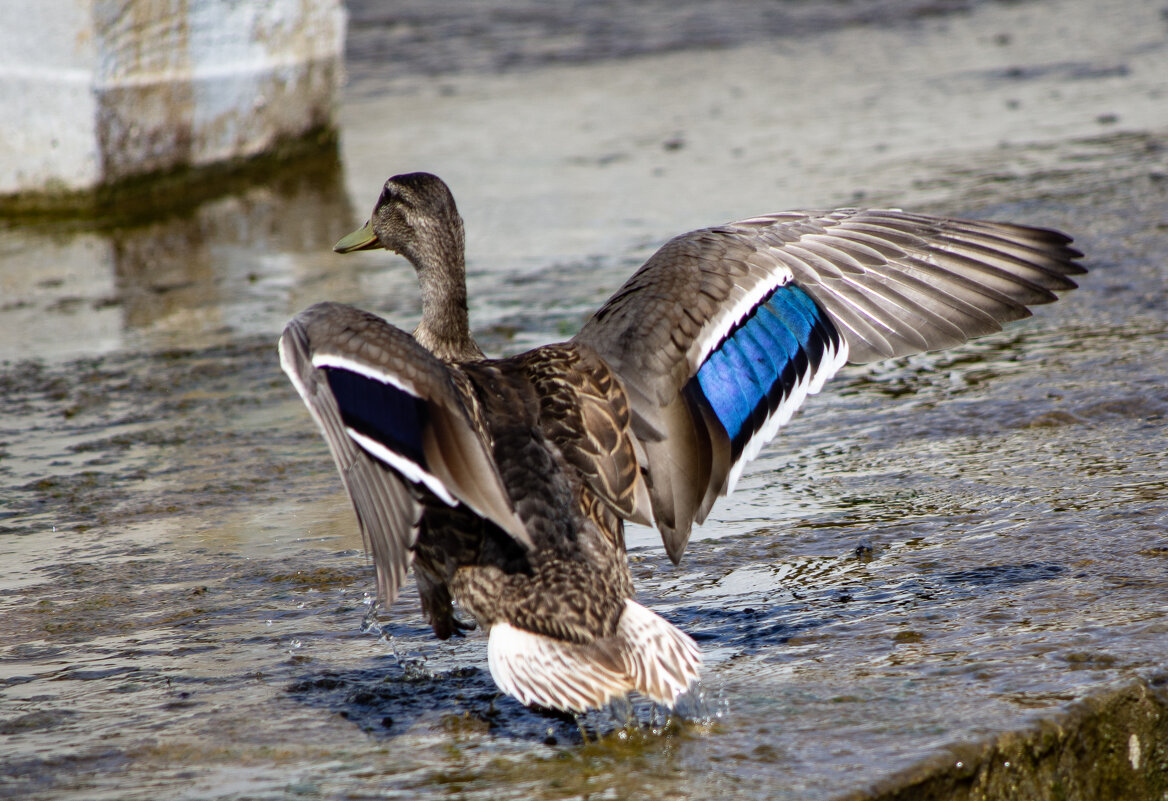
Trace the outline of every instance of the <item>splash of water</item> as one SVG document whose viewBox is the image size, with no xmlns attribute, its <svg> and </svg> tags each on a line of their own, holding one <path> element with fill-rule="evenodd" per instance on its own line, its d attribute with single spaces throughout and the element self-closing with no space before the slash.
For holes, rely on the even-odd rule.
<svg viewBox="0 0 1168 801">
<path fill-rule="evenodd" d="M 362 618 L 360 629 L 361 633 L 375 635 L 379 643 L 385 646 L 396 663 L 402 668 L 405 680 L 417 680 L 433 678 L 433 674 L 427 666 L 427 659 L 424 653 L 416 652 L 404 653 L 399 650 L 397 638 L 392 634 L 386 631 L 378 617 L 381 607 L 379 601 L 367 591 L 363 597 L 363 603 L 368 607 Z"/>
</svg>

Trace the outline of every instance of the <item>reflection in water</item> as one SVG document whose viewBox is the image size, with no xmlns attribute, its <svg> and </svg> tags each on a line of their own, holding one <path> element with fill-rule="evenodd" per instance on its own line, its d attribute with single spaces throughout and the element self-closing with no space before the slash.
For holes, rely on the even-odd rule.
<svg viewBox="0 0 1168 801">
<path fill-rule="evenodd" d="M 222 216 L 205 207 L 191 219 L 158 223 L 124 232 L 116 232 L 111 238 L 116 294 L 123 311 L 123 326 L 131 329 L 172 328 L 191 331 L 198 339 L 198 332 L 214 328 L 221 309 L 220 286 L 213 261 L 204 243 L 215 238 L 206 236 L 204 226 L 213 227 L 220 222 Z M 204 311 L 209 317 L 203 320 L 191 319 L 194 312 Z"/>
<path fill-rule="evenodd" d="M 333 243 L 356 219 L 345 192 L 335 142 L 324 152 L 296 159 L 277 170 L 266 169 L 240 191 L 238 177 L 227 187 L 236 193 L 209 198 L 191 209 L 178 197 L 172 209 L 158 209 L 153 219 L 108 230 L 76 231 L 76 224 L 5 230 L 0 258 L 0 360 L 95 355 L 123 348 L 161 349 L 218 344 L 240 334 L 277 333 L 301 299 L 288 297 L 293 287 L 311 286 L 328 296 L 352 297 L 360 294 L 358 270 L 337 270 L 328 260 Z"/>
</svg>

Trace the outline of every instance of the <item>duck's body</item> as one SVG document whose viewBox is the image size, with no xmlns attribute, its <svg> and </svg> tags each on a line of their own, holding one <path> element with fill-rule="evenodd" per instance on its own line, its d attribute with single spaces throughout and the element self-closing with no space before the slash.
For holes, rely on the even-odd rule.
<svg viewBox="0 0 1168 801">
<path fill-rule="evenodd" d="M 841 365 L 955 345 L 1028 314 L 1026 305 L 1054 301 L 1053 291 L 1074 288 L 1067 275 L 1082 272 L 1067 238 L 1054 232 L 1003 224 L 944 220 L 884 211 L 787 212 L 687 234 L 668 243 L 569 341 L 500 360 L 485 359 L 470 334 L 466 308 L 462 224 L 449 189 L 433 175 L 413 174 L 389 179 L 368 226 L 337 243 L 339 252 L 385 246 L 413 262 L 423 287 L 423 318 L 412 337 L 373 315 L 339 304 L 315 305 L 292 320 L 280 342 L 282 363 L 325 434 L 375 559 L 381 597 L 395 598 L 412 559 L 424 609 L 437 636 L 446 638 L 462 626 L 453 614 L 452 599 L 488 630 L 491 673 L 501 688 L 528 704 L 573 711 L 595 708 L 634 690 L 669 706 L 698 679 L 701 655 L 690 637 L 635 602 L 624 549 L 623 520 L 657 524 L 673 560 L 681 559 L 692 525 L 704 519 L 716 498 L 731 490 L 744 464 Z"/>
</svg>

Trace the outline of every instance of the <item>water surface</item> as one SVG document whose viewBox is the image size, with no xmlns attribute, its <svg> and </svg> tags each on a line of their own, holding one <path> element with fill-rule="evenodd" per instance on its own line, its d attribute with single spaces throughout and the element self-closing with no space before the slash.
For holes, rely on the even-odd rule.
<svg viewBox="0 0 1168 801">
<path fill-rule="evenodd" d="M 354 63 L 354 89 L 342 110 L 341 151 L 294 164 L 283 178 L 132 226 L 6 228 L 0 243 L 0 795 L 17 798 L 829 798 L 862 791 L 975 742 L 1051 719 L 1082 699 L 1163 674 L 1168 643 L 1168 283 L 1168 105 L 1162 96 L 1168 53 L 1156 4 L 1136 3 L 1109 17 L 1073 1 L 993 4 L 886 25 L 828 25 L 772 45 L 747 36 L 723 51 L 687 50 L 569 65 L 534 63 L 503 74 L 406 70 L 377 84 L 369 60 Z M 472 319 L 487 350 L 502 354 L 566 337 L 665 238 L 688 228 L 784 207 L 876 202 L 1053 226 L 1074 233 L 1092 271 L 1079 290 L 1025 322 L 959 349 L 846 370 L 788 426 L 694 537 L 681 568 L 670 565 L 650 529 L 629 530 L 640 599 L 698 638 L 707 656 L 706 717 L 670 726 L 641 706 L 642 728 L 622 733 L 597 714 L 587 743 L 575 723 L 532 713 L 497 693 L 486 671 L 485 639 L 435 642 L 408 592 L 365 631 L 372 574 L 323 444 L 276 363 L 274 342 L 285 319 L 316 299 L 357 302 L 409 327 L 418 307 L 412 273 L 385 253 L 335 257 L 330 245 L 362 220 L 386 174 L 429 168 L 450 179 L 468 223 Z"/>
</svg>

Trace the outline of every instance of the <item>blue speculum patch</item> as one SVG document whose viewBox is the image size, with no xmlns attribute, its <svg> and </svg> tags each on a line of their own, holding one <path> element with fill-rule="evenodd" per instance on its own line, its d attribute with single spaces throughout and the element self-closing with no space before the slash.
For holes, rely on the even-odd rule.
<svg viewBox="0 0 1168 801">
<path fill-rule="evenodd" d="M 427 415 L 425 404 L 419 399 L 396 387 L 341 368 L 324 368 L 345 425 L 383 444 L 390 450 L 425 468 L 426 463 L 422 446 L 422 431 Z"/>
<path fill-rule="evenodd" d="M 732 458 L 737 459 L 751 437 L 789 394 L 800 377 L 818 369 L 828 345 L 840 339 L 829 318 L 804 291 L 791 283 L 777 288 L 731 331 L 698 370 L 694 380 L 731 439 Z"/>
</svg>

